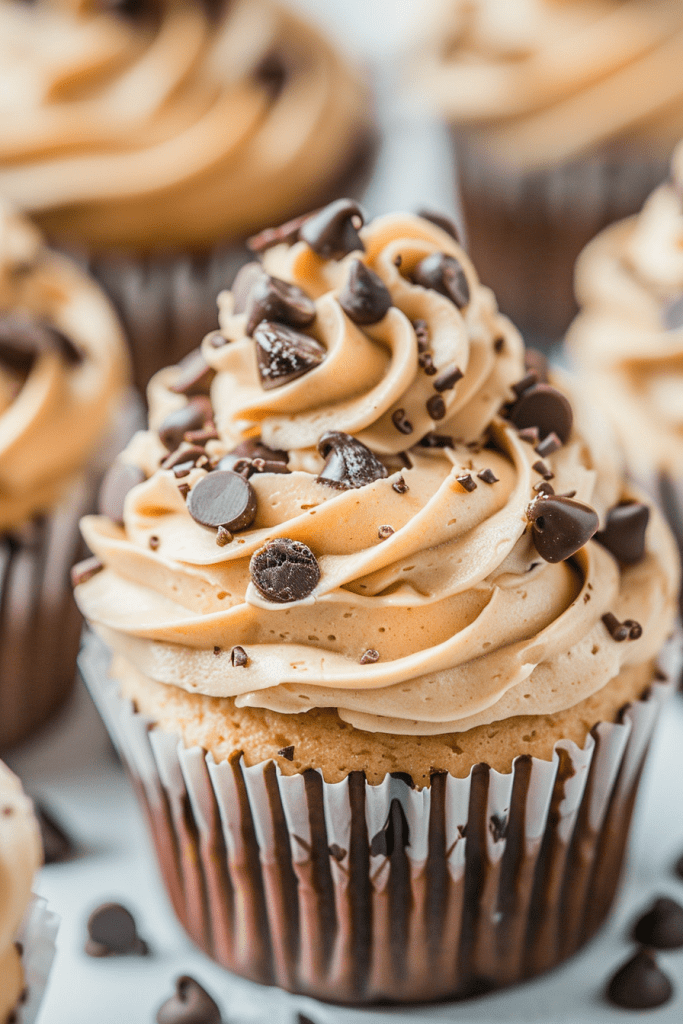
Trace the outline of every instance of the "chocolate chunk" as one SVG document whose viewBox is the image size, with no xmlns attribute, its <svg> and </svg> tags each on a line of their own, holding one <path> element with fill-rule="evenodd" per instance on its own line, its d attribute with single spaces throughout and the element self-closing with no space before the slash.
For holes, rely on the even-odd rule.
<svg viewBox="0 0 683 1024">
<path fill-rule="evenodd" d="M 363 654 L 360 659 L 360 663 L 361 665 L 376 663 L 379 659 L 380 656 L 378 651 L 374 649 L 367 649 Z"/>
<path fill-rule="evenodd" d="M 427 411 L 432 420 L 437 421 L 444 418 L 446 415 L 446 406 L 444 400 L 440 394 L 437 394 L 430 397 L 426 404 Z"/>
<path fill-rule="evenodd" d="M 662 897 L 656 900 L 650 910 L 643 915 L 636 923 L 633 932 L 634 939 L 643 946 L 660 949 L 677 949 L 683 947 L 683 907 L 673 899 Z"/>
<path fill-rule="evenodd" d="M 509 418 L 518 429 L 537 427 L 541 438 L 545 438 L 548 434 L 555 433 L 564 445 L 567 441 L 572 430 L 573 414 L 569 401 L 560 391 L 548 384 L 538 383 L 525 390 L 510 408 Z"/>
<path fill-rule="evenodd" d="M 378 530 L 378 537 L 382 540 L 386 539 L 395 533 L 395 531 L 393 527 L 389 525 L 381 525 Z"/>
<path fill-rule="evenodd" d="M 216 1003 L 201 985 L 194 979 L 188 976 L 182 976 L 175 981 L 176 989 L 175 995 L 166 1001 L 159 1009 L 156 1018 L 157 1024 L 221 1024 L 222 1020 L 221 1013 Z"/>
<path fill-rule="evenodd" d="M 265 320 L 255 328 L 253 336 L 257 346 L 257 358 L 262 387 L 266 390 L 271 390 L 289 383 L 307 373 L 322 363 L 326 354 L 325 348 L 312 338 L 286 326 Z"/>
<path fill-rule="evenodd" d="M 364 222 L 363 214 L 358 204 L 349 199 L 340 199 L 331 203 L 305 221 L 299 231 L 299 238 L 304 241 L 322 258 L 339 260 L 352 251 L 364 251 L 365 247 L 358 233 Z"/>
<path fill-rule="evenodd" d="M 255 586 L 265 599 L 279 603 L 287 603 L 304 599 L 312 593 L 320 580 L 320 568 L 313 552 L 303 543 L 287 538 L 277 538 L 269 541 L 253 555 L 250 564 L 250 574 Z"/>
<path fill-rule="evenodd" d="M 278 755 L 292 762 L 294 758 L 294 749 L 295 749 L 293 745 L 290 745 L 283 748 L 278 751 Z"/>
<path fill-rule="evenodd" d="M 325 465 L 317 480 L 321 483 L 341 489 L 363 487 L 379 479 L 387 478 L 388 473 L 386 468 L 370 449 L 351 435 L 336 431 L 327 431 L 318 441 L 318 451 L 326 461 Z"/>
<path fill-rule="evenodd" d="M 555 493 L 554 489 L 548 481 L 542 480 L 533 485 L 533 489 L 537 494 L 554 495 Z M 573 497 L 576 491 L 571 494 L 562 495 L 565 497 Z"/>
<path fill-rule="evenodd" d="M 187 505 L 190 514 L 195 521 L 204 527 L 217 529 L 221 526 L 232 533 L 248 528 L 254 521 L 257 505 L 255 492 L 249 481 L 239 474 L 229 470 L 218 470 L 200 479 L 190 493 Z"/>
<path fill-rule="evenodd" d="M 392 305 L 392 298 L 383 281 L 361 261 L 356 259 L 352 262 L 349 277 L 338 298 L 339 304 L 352 322 L 359 325 L 370 325 L 380 321 Z"/>
<path fill-rule="evenodd" d="M 392 489 L 399 494 L 406 494 L 409 488 L 402 475 L 392 484 Z"/>
<path fill-rule="evenodd" d="M 597 533 L 595 539 L 606 548 L 621 562 L 628 565 L 636 563 L 642 559 L 645 553 L 645 537 L 651 511 L 645 504 L 634 502 L 620 504 L 612 508 L 608 513 L 604 530 Z"/>
<path fill-rule="evenodd" d="M 406 417 L 405 409 L 399 408 L 392 413 L 392 421 L 397 430 L 403 434 L 410 434 L 413 430 L 413 425 Z"/>
<path fill-rule="evenodd" d="M 88 939 L 84 948 L 88 955 L 95 957 L 132 954 L 145 956 L 149 951 L 147 945 L 138 935 L 135 921 L 131 913 L 125 907 L 115 903 L 105 903 L 95 910 L 90 916 L 87 923 Z"/>
<path fill-rule="evenodd" d="M 558 496 L 540 496 L 531 503 L 527 510 L 527 516 L 532 525 L 533 538 L 536 549 L 544 560 L 553 563 L 561 562 L 570 557 L 586 544 L 598 529 L 598 516 L 594 509 L 587 505 L 571 499 Z"/>
<path fill-rule="evenodd" d="M 432 354 L 429 352 L 421 352 L 418 357 L 418 364 L 427 376 L 433 376 L 438 373 L 438 369 L 434 364 Z"/>
<path fill-rule="evenodd" d="M 157 550 L 160 545 L 160 538 L 156 535 L 151 535 L 148 540 L 148 543 L 151 550 Z"/>
<path fill-rule="evenodd" d="M 602 616 L 602 621 L 612 638 L 617 642 L 622 642 L 628 639 L 634 640 L 639 639 L 642 634 L 642 628 L 640 624 L 634 620 L 625 620 L 622 624 L 613 613 L 609 612 Z"/>
<path fill-rule="evenodd" d="M 43 803 L 36 801 L 34 807 L 40 830 L 44 854 L 44 864 L 62 863 L 72 859 L 77 854 L 77 846 L 63 827 Z"/>
<path fill-rule="evenodd" d="M 659 968 L 651 951 L 642 949 L 618 970 L 609 983 L 607 990 L 607 997 L 610 1002 L 625 1009 L 651 1009 L 664 1004 L 670 999 L 673 993 L 673 987 L 667 976 Z"/>
<path fill-rule="evenodd" d="M 458 230 L 453 220 L 446 215 L 429 209 L 421 208 L 418 212 L 418 216 L 434 224 L 453 238 L 456 242 L 460 241 Z"/>
<path fill-rule="evenodd" d="M 119 525 L 123 525 L 123 513 L 125 499 L 129 491 L 146 480 L 145 473 L 140 468 L 117 459 L 108 470 L 101 484 L 98 497 L 98 510 L 100 514 L 107 516 Z"/>
<path fill-rule="evenodd" d="M 444 253 L 434 253 L 419 262 L 411 275 L 413 282 L 425 288 L 432 289 L 447 297 L 460 309 L 466 306 L 470 300 L 470 291 L 468 282 L 462 266 L 457 259 Z"/>
<path fill-rule="evenodd" d="M 169 389 L 175 393 L 189 396 L 208 396 L 210 392 L 210 387 L 216 374 L 215 370 L 208 365 L 200 348 L 191 352 L 178 363 L 179 374 L 175 382 Z"/>
<path fill-rule="evenodd" d="M 259 253 L 279 244 L 291 245 L 298 241 L 301 228 L 306 221 L 312 218 L 316 214 L 312 212 L 299 216 L 288 221 L 279 226 L 268 228 L 247 239 L 247 245 L 251 251 Z"/>
<path fill-rule="evenodd" d="M 158 430 L 160 440 L 169 451 L 174 452 L 185 439 L 186 434 L 201 430 L 206 424 L 212 420 L 213 412 L 210 401 L 206 396 L 195 396 L 186 405 L 172 412 L 166 416 Z"/>
<path fill-rule="evenodd" d="M 537 382 L 548 383 L 549 377 L 549 367 L 548 360 L 542 352 L 533 348 L 526 348 L 524 355 L 524 364 L 527 369 L 535 373 Z"/>
<path fill-rule="evenodd" d="M 452 365 L 441 372 L 437 378 L 433 383 L 433 386 L 436 391 L 441 393 L 452 389 L 459 380 L 465 376 L 458 366 Z"/>
<path fill-rule="evenodd" d="M 234 667 L 245 667 L 248 665 L 249 659 L 247 654 L 243 647 L 239 646 L 234 646 L 231 651 L 231 662 Z"/>
<path fill-rule="evenodd" d="M 542 458 L 548 457 L 562 447 L 562 442 L 556 433 L 552 432 L 536 445 L 535 450 Z"/>
<path fill-rule="evenodd" d="M 316 312 L 314 303 L 302 289 L 263 272 L 252 286 L 246 308 L 247 316 L 246 333 L 251 336 L 255 328 L 264 320 L 280 323 L 296 328 L 309 326 L 315 320 Z"/>
<path fill-rule="evenodd" d="M 485 468 L 477 473 L 477 477 L 488 484 L 493 484 L 499 481 L 499 479 L 495 474 L 491 468 Z"/>
<path fill-rule="evenodd" d="M 471 492 L 478 487 L 471 474 L 468 473 L 455 476 L 458 483 L 463 487 L 466 492 Z"/>
<path fill-rule="evenodd" d="M 86 582 L 104 569 L 103 563 L 96 557 L 92 556 L 74 565 L 71 569 L 70 573 L 72 586 L 75 587 Z"/>
<path fill-rule="evenodd" d="M 250 463 L 259 458 L 266 464 L 279 463 L 286 467 L 289 457 L 287 451 L 271 449 L 262 443 L 260 437 L 243 441 L 219 460 L 217 468 L 221 470 L 233 469 L 238 461 L 247 459 Z"/>
</svg>

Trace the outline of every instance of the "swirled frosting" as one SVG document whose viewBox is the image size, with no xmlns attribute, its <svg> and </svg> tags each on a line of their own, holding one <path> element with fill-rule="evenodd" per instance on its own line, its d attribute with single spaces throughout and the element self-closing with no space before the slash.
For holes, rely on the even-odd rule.
<svg viewBox="0 0 683 1024">
<path fill-rule="evenodd" d="M 0 193 L 33 216 L 51 238 L 67 238 L 95 247 L 147 250 L 175 246 L 189 247 L 242 238 L 256 229 L 316 204 L 369 127 L 368 101 L 364 89 L 320 34 L 312 26 L 270 0 L 226 0 L 213 15 L 199 2 L 168 0 L 159 5 L 142 0 L 135 15 L 103 13 L 96 3 L 0 0 Z"/>
<path fill-rule="evenodd" d="M 81 470 L 108 425 L 114 406 L 120 399 L 127 368 L 124 339 L 113 311 L 100 290 L 70 261 L 47 249 L 35 228 L 5 205 L 0 203 L 0 404 L 0 531 L 18 526 L 34 513 L 45 511 L 57 500 L 74 474 Z M 13 358 L 15 332 L 21 351 L 21 358 Z M 38 331 L 37 340 L 29 336 Z"/>
<path fill-rule="evenodd" d="M 328 707 L 360 729 L 420 735 L 453 732 L 520 714 L 544 714 L 571 707 L 606 684 L 624 666 L 653 658 L 672 625 L 677 564 L 669 534 L 657 514 L 652 514 L 644 558 L 626 569 L 599 543 L 589 542 L 571 561 L 545 562 L 533 545 L 527 513 L 545 473 L 552 472 L 554 488 L 593 505 L 601 517 L 626 495 L 612 442 L 579 401 L 571 435 L 538 466 L 539 453 L 500 412 L 525 372 L 522 341 L 458 244 L 437 226 L 407 214 L 378 218 L 360 230 L 361 247 L 339 259 L 324 258 L 305 241 L 276 245 L 263 255 L 267 273 L 302 289 L 314 301 L 315 321 L 305 329 L 325 354 L 321 362 L 278 387 L 259 373 L 255 340 L 245 333 L 250 310 L 239 293 L 219 296 L 221 333 L 205 338 L 201 352 L 216 374 L 210 387 L 216 430 L 209 429 L 205 455 L 214 462 L 249 436 L 288 456 L 288 472 L 258 471 L 249 478 L 256 498 L 253 521 L 226 539 L 190 516 L 194 491 L 210 474 L 201 455 L 193 468 L 158 468 L 168 453 L 160 438 L 189 399 L 177 393 L 181 368 L 164 369 L 149 384 L 150 429 L 134 438 L 122 458 L 142 470 L 146 479 L 127 493 L 120 526 L 102 516 L 84 519 L 83 534 L 103 567 L 76 588 L 82 612 L 125 662 L 152 679 L 203 694 L 235 697 L 237 704 L 290 713 Z M 321 579 L 307 598 L 278 604 L 264 596 L 250 576 L 250 558 L 275 538 L 287 538 L 311 548 Z M 387 470 L 360 487 L 326 484 L 318 442 L 331 428 L 365 444 Z M 381 280 L 392 301 L 382 318 L 364 327 L 350 318 L 347 290 L 360 260 Z M 428 283 L 422 269 L 435 254 L 456 260 L 465 278 L 458 303 Z M 642 624 L 641 638 L 617 644 L 601 620 L 608 611 Z M 445 375 L 456 381 L 441 391 L 443 408 L 431 401 Z"/>
<path fill-rule="evenodd" d="M 607 228 L 586 247 L 576 267 L 576 291 L 581 310 L 567 337 L 569 349 L 584 372 L 585 385 L 604 406 L 616 426 L 626 450 L 630 465 L 639 476 L 648 479 L 653 472 L 665 472 L 677 478 L 683 473 L 683 305 L 683 146 L 676 148 L 671 178 L 652 193 L 640 214 Z"/>
<path fill-rule="evenodd" d="M 20 780 L 0 761 L 0 1021 L 9 1020 L 10 1015 L 17 1005 L 24 986 L 24 978 L 19 951 L 15 945 L 16 934 L 29 902 L 33 877 L 42 863 L 42 850 L 38 826 L 30 800 L 23 792 Z"/>
<path fill-rule="evenodd" d="M 667 155 L 683 132 L 683 82 L 679 71 L 683 54 L 683 8 L 668 0 L 505 0 L 441 0 L 420 54 L 420 74 L 425 90 L 449 121 L 468 126 L 496 156 L 529 170 L 578 158 L 597 146 L 626 136 L 633 142 Z"/>
</svg>

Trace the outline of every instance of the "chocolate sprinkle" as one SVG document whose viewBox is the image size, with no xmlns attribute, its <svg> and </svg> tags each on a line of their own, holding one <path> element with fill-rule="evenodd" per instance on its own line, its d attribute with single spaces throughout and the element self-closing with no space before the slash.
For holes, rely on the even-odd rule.
<svg viewBox="0 0 683 1024">
<path fill-rule="evenodd" d="M 181 976 L 175 981 L 176 993 L 162 1005 L 158 1011 L 156 1018 L 157 1024 L 221 1024 L 222 1019 L 220 1010 L 215 1002 L 203 987 L 194 979 L 188 976 Z"/>
<path fill-rule="evenodd" d="M 433 383 L 433 386 L 437 392 L 444 392 L 452 389 L 458 381 L 462 379 L 464 375 L 458 366 L 452 365 L 441 372 Z"/>
<path fill-rule="evenodd" d="M 466 306 L 470 300 L 470 291 L 468 282 L 462 266 L 456 258 L 443 253 L 432 253 L 418 263 L 411 276 L 414 283 L 436 291 L 448 298 L 460 309 Z"/>
<path fill-rule="evenodd" d="M 640 624 L 634 620 L 626 620 L 621 624 L 613 613 L 609 612 L 602 616 L 602 621 L 613 640 L 617 642 L 622 642 L 628 639 L 635 640 L 639 639 L 642 634 L 642 628 Z"/>
<path fill-rule="evenodd" d="M 44 854 L 44 864 L 64 863 L 72 859 L 77 854 L 77 846 L 66 831 L 44 804 L 36 800 L 34 807 L 40 830 Z"/>
<path fill-rule="evenodd" d="M 204 527 L 217 529 L 221 526 L 232 533 L 248 528 L 254 520 L 257 506 L 256 495 L 249 481 L 239 474 L 229 470 L 218 470 L 200 479 L 192 490 L 188 500 L 188 509 L 193 519 Z"/>
<path fill-rule="evenodd" d="M 200 348 L 191 352 L 181 360 L 178 366 L 180 372 L 175 382 L 169 389 L 175 393 L 190 396 L 208 396 L 211 384 L 217 373 L 206 361 Z"/>
<path fill-rule="evenodd" d="M 338 298 L 339 304 L 352 322 L 359 325 L 370 325 L 380 321 L 392 305 L 391 295 L 380 277 L 371 270 L 361 261 L 357 259 L 352 262 L 349 277 Z"/>
<path fill-rule="evenodd" d="M 299 230 L 299 238 L 304 241 L 322 258 L 339 260 L 352 251 L 364 251 L 365 247 L 358 233 L 364 222 L 363 214 L 358 204 L 349 199 L 340 199 L 331 203 L 306 220 Z"/>
<path fill-rule="evenodd" d="M 621 562 L 627 565 L 635 564 L 643 558 L 645 551 L 645 537 L 651 510 L 644 504 L 633 501 L 614 506 L 608 513 L 604 529 L 596 534 L 596 540 L 606 548 Z"/>
<path fill-rule="evenodd" d="M 399 408 L 392 413 L 392 422 L 398 431 L 406 435 L 412 433 L 413 429 L 412 423 L 406 418 L 405 409 Z"/>
<path fill-rule="evenodd" d="M 73 588 L 88 581 L 105 568 L 104 565 L 97 557 L 92 556 L 74 565 L 71 569 L 71 581 Z"/>
<path fill-rule="evenodd" d="M 421 352 L 418 357 L 418 364 L 427 376 L 433 376 L 438 373 L 438 369 L 434 364 L 432 354 L 428 352 Z"/>
<path fill-rule="evenodd" d="M 571 406 L 566 396 L 549 384 L 537 383 L 527 388 L 509 409 L 509 418 L 518 429 L 538 427 L 539 437 L 543 438 L 552 433 L 556 434 L 562 443 L 566 443 L 571 433 L 573 418 Z"/>
<path fill-rule="evenodd" d="M 327 431 L 318 441 L 318 451 L 326 461 L 324 468 L 318 477 L 317 481 L 339 489 L 363 487 L 379 479 L 387 478 L 388 473 L 386 468 L 369 448 L 351 435 L 337 431 Z"/>
<path fill-rule="evenodd" d="M 304 291 L 296 286 L 271 276 L 263 272 L 253 285 L 247 303 L 247 316 L 246 333 L 251 336 L 255 328 L 264 320 L 281 323 L 294 328 L 308 327 L 315 320 L 316 312 L 314 303 Z"/>
<path fill-rule="evenodd" d="M 423 353 L 427 351 L 429 347 L 429 331 L 427 323 L 424 319 L 419 319 L 413 322 L 413 326 L 416 336 L 418 351 Z"/>
<path fill-rule="evenodd" d="M 465 491 L 470 492 L 477 488 L 477 485 L 471 474 L 463 474 L 455 476 L 458 483 L 463 487 Z"/>
<path fill-rule="evenodd" d="M 303 543 L 287 538 L 277 538 L 269 541 L 251 557 L 250 568 L 251 579 L 258 590 L 266 599 L 278 603 L 287 603 L 305 599 L 314 591 L 320 579 L 320 568 L 313 552 Z"/>
<path fill-rule="evenodd" d="M 239 646 L 234 646 L 231 651 L 231 662 L 234 667 L 245 667 L 248 665 L 249 659 L 247 654 L 243 647 Z"/>
<path fill-rule="evenodd" d="M 359 660 L 361 665 L 376 663 L 379 659 L 380 656 L 377 650 L 373 649 L 367 649 Z"/>
<path fill-rule="evenodd" d="M 440 394 L 437 394 L 430 397 L 426 404 L 427 411 L 432 420 L 437 421 L 443 419 L 446 415 L 446 406 L 444 400 Z"/>
<path fill-rule="evenodd" d="M 396 481 L 392 485 L 393 490 L 397 493 L 402 494 L 406 493 L 410 489 L 401 474 Z"/>
<path fill-rule="evenodd" d="M 117 903 L 105 903 L 92 912 L 87 922 L 88 938 L 84 949 L 89 956 L 96 957 L 133 954 L 138 955 L 145 955 L 149 952 L 147 944 L 138 936 L 135 920 L 128 909 Z"/>
<path fill-rule="evenodd" d="M 255 328 L 253 336 L 257 346 L 257 358 L 262 387 L 266 390 L 271 390 L 285 385 L 304 375 L 321 364 L 326 356 L 326 349 L 312 338 L 284 325 L 269 321 L 263 321 Z"/>
<path fill-rule="evenodd" d="M 586 544 L 598 529 L 598 516 L 594 509 L 587 505 L 568 498 L 557 496 L 540 496 L 532 501 L 527 510 L 527 516 L 532 525 L 532 534 L 536 549 L 544 560 L 551 563 L 561 562 L 570 557 Z"/>
<path fill-rule="evenodd" d="M 638 953 L 623 965 L 612 978 L 607 989 L 607 998 L 614 1004 L 626 1009 L 651 1009 L 664 1004 L 670 999 L 673 993 L 673 987 L 667 976 L 658 967 L 653 952 L 642 948 Z"/>
<path fill-rule="evenodd" d="M 168 414 L 161 424 L 158 431 L 161 442 L 170 452 L 174 452 L 185 439 L 185 435 L 201 430 L 212 420 L 213 412 L 210 400 L 205 396 L 195 396 L 184 406 Z"/>
<path fill-rule="evenodd" d="M 477 473 L 477 477 L 487 484 L 493 484 L 499 481 L 499 479 L 495 474 L 491 468 L 485 468 Z"/>
<path fill-rule="evenodd" d="M 294 745 L 290 745 L 283 748 L 278 751 L 278 755 L 290 761 L 294 761 Z"/>
<path fill-rule="evenodd" d="M 418 212 L 418 216 L 434 224 L 450 236 L 458 243 L 460 240 L 458 230 L 453 220 L 446 215 L 429 209 L 421 208 Z"/>
<path fill-rule="evenodd" d="M 650 948 L 665 949 L 677 949 L 683 947 L 683 907 L 673 899 L 662 897 L 656 900 L 650 910 L 640 917 L 634 926 L 633 935 L 634 939 L 642 945 Z"/>
</svg>

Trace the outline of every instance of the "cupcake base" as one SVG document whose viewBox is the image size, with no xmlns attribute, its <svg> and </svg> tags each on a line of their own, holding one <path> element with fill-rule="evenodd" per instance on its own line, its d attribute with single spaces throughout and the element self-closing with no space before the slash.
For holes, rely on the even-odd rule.
<svg viewBox="0 0 683 1024">
<path fill-rule="evenodd" d="M 198 946 L 224 967 L 249 979 L 329 1001 L 354 1005 L 416 1002 L 463 998 L 526 980 L 561 963 L 593 935 L 608 913 L 618 882 L 636 792 L 653 727 L 671 685 L 656 679 L 644 697 L 625 708 L 616 723 L 596 724 L 582 750 L 568 740 L 556 743 L 552 762 L 521 756 L 506 775 L 480 763 L 465 779 L 434 773 L 429 786 L 417 791 L 396 775 L 370 787 L 361 772 L 353 772 L 342 782 L 326 784 L 318 770 L 285 777 L 272 761 L 247 767 L 240 756 L 218 763 L 200 747 L 186 749 L 178 736 L 161 730 L 118 696 L 118 684 L 108 676 L 109 654 L 102 642 L 89 633 L 81 657 L 81 671 L 127 767 L 151 831 L 164 880 L 179 919 Z"/>
</svg>

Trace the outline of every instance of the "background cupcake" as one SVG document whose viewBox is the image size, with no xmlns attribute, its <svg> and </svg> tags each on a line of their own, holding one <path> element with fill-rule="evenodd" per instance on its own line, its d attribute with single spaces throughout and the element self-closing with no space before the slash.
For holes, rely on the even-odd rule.
<svg viewBox="0 0 683 1024">
<path fill-rule="evenodd" d="M 121 403 L 127 368 L 124 341 L 112 308 L 95 284 L 66 259 L 45 248 L 37 230 L 4 206 L 0 208 L 0 538 L 0 589 L 3 598 L 0 619 L 0 749 L 23 738 L 61 703 L 73 683 L 81 622 L 70 594 L 69 570 L 82 548 L 78 532 L 78 518 L 94 507 L 98 475 L 92 459 Z"/>
<path fill-rule="evenodd" d="M 662 519 L 625 486 L 612 443 L 579 404 L 577 413 L 539 368 L 526 374 L 521 339 L 452 237 L 428 221 L 402 214 L 379 218 L 363 229 L 355 204 L 340 200 L 305 222 L 296 239 L 276 245 L 219 297 L 221 329 L 203 340 L 208 395 L 178 395 L 179 367 L 163 370 L 150 385 L 150 429 L 134 438 L 113 473 L 144 475 L 110 516 L 84 519 L 83 533 L 97 560 L 79 571 L 78 605 L 114 654 L 109 682 L 107 650 L 92 644 L 83 661 L 86 677 L 127 763 L 146 811 L 174 908 L 196 942 L 226 967 L 262 982 L 341 1002 L 408 1001 L 462 996 L 516 982 L 562 961 L 593 933 L 608 911 L 618 875 L 644 752 L 664 688 L 656 679 L 655 659 L 673 624 L 677 576 L 675 547 Z M 646 517 L 628 560 L 610 530 L 610 515 L 624 501 Z M 601 543 L 588 542 L 602 521 Z"/>
<path fill-rule="evenodd" d="M 483 280 L 495 288 L 501 307 L 536 342 L 561 338 L 575 310 L 572 288 L 573 263 L 582 247 L 607 223 L 636 212 L 649 192 L 663 178 L 673 146 L 683 132 L 683 86 L 679 72 L 683 51 L 683 8 L 666 0 L 600 0 L 596 4 L 575 0 L 525 0 L 511 5 L 491 0 L 440 0 L 420 57 L 420 76 L 424 90 L 454 129 L 470 251 Z"/>
<path fill-rule="evenodd" d="M 216 321 L 214 299 L 246 257 L 243 240 L 266 225 L 303 212 L 353 187 L 367 166 L 372 144 L 367 91 L 316 29 L 271 0 L 240 0 L 212 5 L 175 0 L 105 5 L 69 3 L 27 5 L 8 0 L 0 5 L 0 191 L 36 219 L 52 240 L 87 253 L 92 270 L 117 304 L 132 344 L 137 382 L 142 388 L 155 370 L 181 358 Z"/>
</svg>

